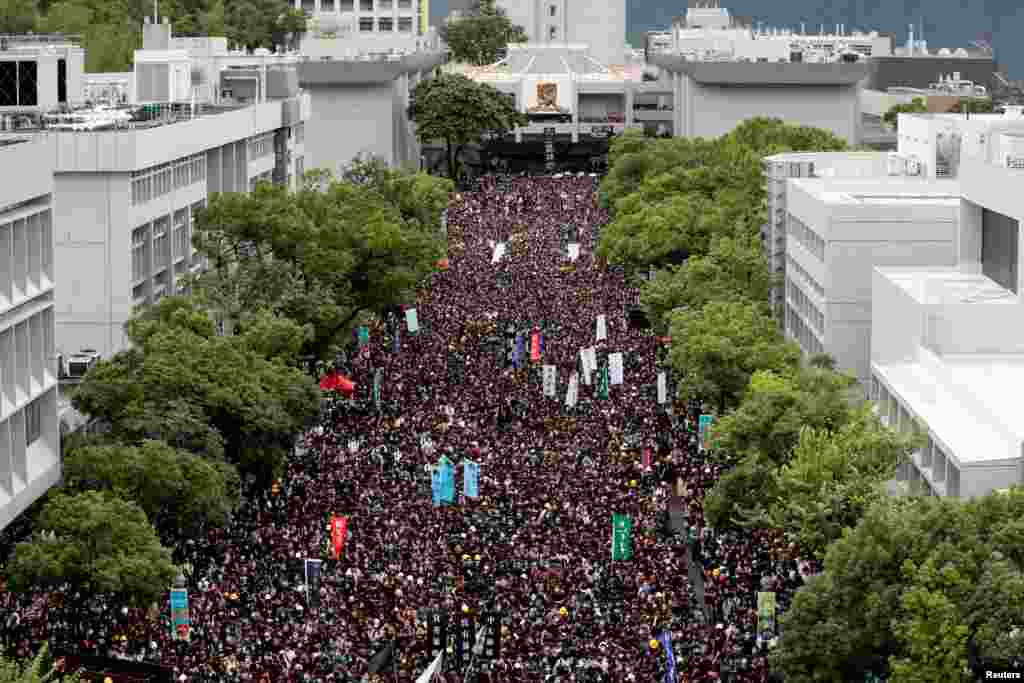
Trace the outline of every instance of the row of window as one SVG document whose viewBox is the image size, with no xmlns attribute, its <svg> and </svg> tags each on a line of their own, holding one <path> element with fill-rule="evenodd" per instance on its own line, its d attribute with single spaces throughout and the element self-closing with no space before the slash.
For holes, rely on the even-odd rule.
<svg viewBox="0 0 1024 683">
<path fill-rule="evenodd" d="M 131 200 L 133 205 L 138 205 L 166 195 L 172 191 L 206 179 L 206 160 L 202 152 L 171 163 L 162 164 L 131 173 Z"/>
<path fill-rule="evenodd" d="M 381 12 L 392 11 L 396 5 L 394 0 L 372 0 L 359 0 L 358 6 L 359 12 Z M 355 0 L 320 0 L 320 12 L 353 12 L 356 8 Z M 301 0 L 301 9 L 311 12 L 316 11 L 316 0 Z M 397 0 L 397 9 L 402 10 L 413 10 L 413 0 Z M 300 7 L 296 3 L 296 8 Z"/>
<path fill-rule="evenodd" d="M 0 311 L 19 303 L 25 298 L 33 296 L 41 289 L 53 282 L 53 236 L 51 211 L 46 209 L 6 223 L 0 223 Z"/>
<path fill-rule="evenodd" d="M 274 149 L 273 143 L 274 133 L 268 133 L 256 137 L 250 141 L 249 150 L 249 161 L 267 156 L 273 153 Z"/>
<path fill-rule="evenodd" d="M 802 318 L 797 313 L 791 304 L 787 303 L 786 306 L 785 321 L 787 333 L 790 338 L 798 343 L 803 351 L 808 355 L 816 355 L 824 352 L 823 345 L 818 337 L 810 327 L 806 325 Z"/>
<path fill-rule="evenodd" d="M 819 334 L 823 334 L 824 328 L 824 314 L 817 306 L 791 278 L 786 278 L 787 297 L 793 306 L 794 310 L 802 314 L 804 318 L 810 322 L 812 326 Z"/>
<path fill-rule="evenodd" d="M 925 445 L 916 455 L 919 465 L 911 461 L 902 462 L 897 474 L 898 480 L 917 484 L 918 492 L 936 492 L 936 486 L 941 484 L 949 497 L 960 497 L 960 471 L 948 454 L 928 435 Z M 920 424 L 895 395 L 888 391 L 883 383 L 873 376 L 870 387 L 871 397 L 877 404 L 880 417 L 893 429 L 906 433 L 920 430 L 927 433 L 927 425 Z"/>
<path fill-rule="evenodd" d="M 132 230 L 132 282 L 136 283 L 147 280 L 155 273 L 159 276 L 181 261 L 188 263 L 193 255 L 191 236 L 194 231 L 194 223 L 198 210 L 205 206 L 205 200 L 194 204 L 188 209 L 182 209 L 174 212 L 173 216 L 163 216 Z"/>
<path fill-rule="evenodd" d="M 825 241 L 813 230 L 797 218 L 791 212 L 787 216 L 788 227 L 787 231 L 790 237 L 797 240 L 800 244 L 819 260 L 824 262 L 825 245 Z"/>
<path fill-rule="evenodd" d="M 380 17 L 376 23 L 376 30 L 379 32 L 394 32 L 396 24 L 393 18 L 387 17 Z M 403 33 L 411 33 L 413 30 L 413 17 L 399 17 L 397 23 L 397 31 Z M 362 32 L 374 32 L 374 18 L 370 17 L 359 17 L 359 30 Z"/>
<path fill-rule="evenodd" d="M 787 254 L 787 272 L 798 275 L 803 281 L 806 286 L 819 297 L 823 299 L 825 295 L 823 286 L 794 259 Z"/>
<path fill-rule="evenodd" d="M 54 325 L 54 315 L 52 307 L 0 332 L 0 396 L 6 400 L 8 406 L 12 406 L 40 391 L 47 380 L 47 371 L 53 375 L 52 360 L 55 356 Z"/>
</svg>

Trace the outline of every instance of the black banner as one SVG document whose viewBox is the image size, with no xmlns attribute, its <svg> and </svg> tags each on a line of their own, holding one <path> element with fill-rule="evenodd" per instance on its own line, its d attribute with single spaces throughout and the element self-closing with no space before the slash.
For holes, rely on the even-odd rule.
<svg viewBox="0 0 1024 683">
<path fill-rule="evenodd" d="M 484 630 L 484 635 L 483 650 L 480 656 L 484 659 L 495 661 L 500 658 L 501 629 L 501 623 L 500 614 L 496 613 L 487 613 L 481 616 L 480 628 Z"/>
<path fill-rule="evenodd" d="M 437 654 L 445 650 L 447 645 L 449 620 L 448 615 L 444 613 L 436 611 L 431 611 L 428 616 L 427 625 L 427 636 L 431 652 L 431 657 L 436 657 Z"/>
<path fill-rule="evenodd" d="M 457 670 L 463 670 L 472 657 L 472 649 L 475 642 L 475 620 L 469 616 L 461 616 L 457 622 L 455 645 L 455 660 Z"/>
</svg>

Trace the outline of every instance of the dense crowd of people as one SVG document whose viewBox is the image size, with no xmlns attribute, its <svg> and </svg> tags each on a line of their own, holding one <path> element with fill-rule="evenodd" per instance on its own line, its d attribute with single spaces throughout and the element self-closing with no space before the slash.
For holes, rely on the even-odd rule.
<svg viewBox="0 0 1024 683">
<path fill-rule="evenodd" d="M 638 295 L 621 274 L 598 263 L 593 252 L 600 229 L 610 218 L 597 204 L 595 176 L 484 177 L 476 188 L 457 196 L 447 215 L 449 258 L 414 303 L 419 330 L 411 333 L 400 310 L 372 327 L 366 348 L 339 359 L 339 370 L 356 382 L 356 396 L 331 400 L 320 425 L 305 437 L 279 487 L 251 493 L 228 525 L 189 545 L 191 641 L 172 642 L 168 605 L 157 610 L 105 610 L 101 604 L 83 629 L 75 629 L 59 607 L 6 595 L 17 620 L 7 632 L 22 655 L 49 634 L 68 633 L 83 651 L 164 663 L 180 681 L 367 681 L 372 656 L 394 644 L 383 680 L 413 681 L 434 659 L 424 622 L 432 611 L 456 619 L 498 615 L 501 653 L 492 661 L 478 652 L 470 660 L 475 681 L 661 681 L 668 669 L 664 636 L 670 633 L 676 681 L 767 681 L 766 634 L 757 634 L 756 593 L 776 591 L 781 611 L 801 578 L 793 551 L 769 534 L 716 534 L 702 523 L 701 497 L 721 473 L 698 449 L 696 404 L 658 400 L 657 373 L 664 370 L 666 340 L 628 324 L 627 309 Z M 479 497 L 467 498 L 458 479 L 454 503 L 434 505 L 429 466 L 446 455 L 460 478 L 464 458 L 480 464 Z M 602 365 L 610 352 L 624 354 L 623 383 L 611 385 L 603 399 L 597 373 L 579 383 L 575 406 L 565 401 L 570 374 L 581 370 L 580 350 L 592 345 Z M 611 560 L 612 519 L 616 512 L 633 520 L 631 559 Z M 340 559 L 334 561 L 328 525 L 332 514 L 348 516 L 348 533 Z M 310 597 L 304 573 L 305 558 L 323 559 L 321 578 Z M 557 367 L 556 397 L 544 396 L 541 367 Z M 464 681 L 448 652 L 440 679 Z M 529 341 L 513 365 L 509 343 L 517 333 Z M 540 361 L 531 360 L 532 332 L 544 335 Z M 596 340 L 596 320 L 605 315 L 607 339 Z M 568 244 L 580 244 L 578 259 L 570 259 Z M 370 390 L 379 372 L 379 398 Z"/>
</svg>

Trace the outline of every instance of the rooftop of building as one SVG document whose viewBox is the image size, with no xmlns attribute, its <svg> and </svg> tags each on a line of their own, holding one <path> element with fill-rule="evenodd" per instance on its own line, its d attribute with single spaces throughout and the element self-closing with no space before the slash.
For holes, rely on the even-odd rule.
<svg viewBox="0 0 1024 683">
<path fill-rule="evenodd" d="M 453 63 L 446 65 L 447 70 L 462 74 L 474 80 L 494 81 L 505 80 L 515 80 L 529 76 L 549 76 L 560 75 L 571 76 L 579 80 L 640 81 L 642 68 L 640 64 L 605 64 L 590 56 L 586 45 L 570 43 L 527 43 L 509 45 L 507 56 L 495 64 L 480 66 Z"/>
<path fill-rule="evenodd" d="M 240 110 L 253 105 L 249 103 L 223 104 L 219 105 L 196 103 L 178 102 L 143 105 L 103 105 L 64 109 L 38 113 L 26 113 L 10 116 L 11 129 L 1 134 L 3 140 L 18 140 L 29 134 L 45 132 L 84 132 L 145 130 L 172 125 L 180 122 L 215 116 L 228 112 Z"/>
<path fill-rule="evenodd" d="M 922 205 L 952 207 L 959 206 L 961 200 L 960 183 L 957 179 L 879 175 L 871 177 L 798 178 L 790 181 L 823 203 L 830 205 L 858 206 L 875 205 L 898 206 L 918 206 Z"/>
<path fill-rule="evenodd" d="M 1024 417 L 1018 397 L 1024 377 L 1024 353 L 1021 348 L 1019 325 L 1010 324 L 1001 331 L 990 325 L 1000 320 L 1019 320 L 1024 314 L 1024 305 L 1018 297 L 982 274 L 965 273 L 955 268 L 914 269 L 876 268 L 876 272 L 909 296 L 916 304 L 931 308 L 926 314 L 928 323 L 915 358 L 873 363 L 878 374 L 907 401 L 945 445 L 956 453 L 962 464 L 967 466 L 1019 461 L 1024 434 L 1020 426 Z M 963 340 L 955 338 L 972 325 L 976 328 Z M 977 334 L 984 336 L 984 346 L 977 345 Z M 1007 306 L 1017 306 L 1017 315 L 1007 310 Z M 967 312 L 988 313 L 983 318 Z M 968 352 L 961 350 L 973 345 L 976 350 Z"/>
<path fill-rule="evenodd" d="M 887 152 L 869 151 L 827 151 L 819 152 L 798 151 L 794 152 L 785 152 L 764 157 L 764 161 L 783 162 L 826 161 L 846 159 L 861 160 L 872 160 L 886 156 Z"/>
<path fill-rule="evenodd" d="M 848 63 L 768 62 L 718 61 L 694 61 L 681 54 L 655 53 L 650 55 L 649 63 L 674 73 L 685 73 L 696 82 L 705 85 L 746 85 L 750 86 L 779 85 L 803 86 L 822 85 L 857 85 L 868 75 L 868 65 L 864 62 Z"/>
</svg>

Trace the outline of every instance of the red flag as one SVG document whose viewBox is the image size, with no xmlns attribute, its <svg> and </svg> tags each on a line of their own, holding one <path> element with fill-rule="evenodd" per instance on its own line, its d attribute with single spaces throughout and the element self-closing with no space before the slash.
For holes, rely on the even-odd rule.
<svg viewBox="0 0 1024 683">
<path fill-rule="evenodd" d="M 540 334 L 535 327 L 531 337 L 531 360 L 536 361 L 540 361 Z"/>
<path fill-rule="evenodd" d="M 355 393 L 355 384 L 347 377 L 332 371 L 332 372 L 324 376 L 320 381 L 320 388 L 324 391 L 339 391 L 350 397 Z"/>
<path fill-rule="evenodd" d="M 448 257 L 443 257 L 445 258 L 440 259 L 437 263 L 438 268 L 442 270 L 448 270 L 450 263 Z"/>
<path fill-rule="evenodd" d="M 342 516 L 343 517 L 332 516 L 331 525 L 331 534 L 335 560 L 339 559 L 341 555 L 347 535 L 348 517 Z"/>
</svg>

